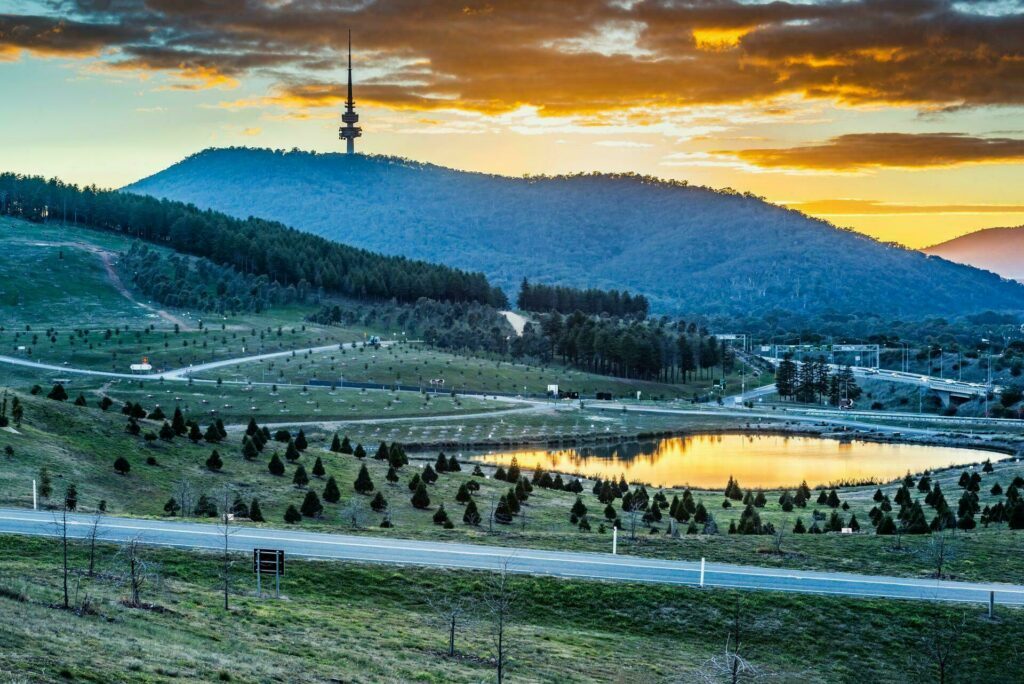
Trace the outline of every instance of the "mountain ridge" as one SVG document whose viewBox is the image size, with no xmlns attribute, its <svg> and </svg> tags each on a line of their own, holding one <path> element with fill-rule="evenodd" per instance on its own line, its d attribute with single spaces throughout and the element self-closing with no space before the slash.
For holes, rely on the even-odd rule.
<svg viewBox="0 0 1024 684">
<path fill-rule="evenodd" d="M 987 309 L 1024 310 L 1024 287 L 991 274 L 876 240 L 749 195 L 630 174 L 512 177 L 456 170 L 400 158 L 241 148 L 210 148 L 123 189 L 183 201 L 242 217 L 261 216 L 358 247 L 481 271 L 512 295 L 523 277 L 542 283 L 627 290 L 648 296 L 656 312 L 686 314 L 766 313 L 776 309 L 812 314 L 830 310 L 904 316 L 924 314 L 953 315 Z"/>
<path fill-rule="evenodd" d="M 954 262 L 969 265 L 996 273 L 1002 277 L 1024 282 L 1024 225 L 1014 227 L 994 227 L 982 229 L 921 249 L 926 254 L 941 257 Z"/>
</svg>

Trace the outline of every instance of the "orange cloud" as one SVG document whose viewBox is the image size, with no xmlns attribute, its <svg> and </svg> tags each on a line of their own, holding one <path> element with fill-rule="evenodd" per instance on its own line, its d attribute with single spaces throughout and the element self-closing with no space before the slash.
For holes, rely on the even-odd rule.
<svg viewBox="0 0 1024 684">
<path fill-rule="evenodd" d="M 67 0 L 61 4 L 65 17 L 14 15 L 0 17 L 0 57 L 10 59 L 21 49 L 34 54 L 91 55 L 120 66 L 177 75 L 177 88 L 231 87 L 247 75 L 269 78 L 274 85 L 266 99 L 251 101 L 260 106 L 302 108 L 338 105 L 336 95 L 318 92 L 340 79 L 347 29 L 354 27 L 362 78 L 358 95 L 363 101 L 399 109 L 460 109 L 494 115 L 531 105 L 542 114 L 594 114 L 627 107 L 667 108 L 758 102 L 794 95 L 850 104 L 909 104 L 928 109 L 993 105 L 1024 105 L 1024 15 L 971 13 L 946 0 L 891 2 L 868 0 L 752 3 L 735 0 L 614 3 L 607 0 L 563 0 L 547 3 L 524 3 L 519 0 L 387 0 L 343 6 L 337 3 L 250 0 L 242 5 L 195 0 L 121 0 L 117 3 Z"/>
<path fill-rule="evenodd" d="M 788 207 L 809 214 L 823 216 L 903 215 L 908 214 L 995 214 L 1024 213 L 1024 205 L 1000 204 L 961 204 L 927 205 L 891 203 L 860 199 L 825 199 L 812 201 L 785 203 Z"/>
<path fill-rule="evenodd" d="M 853 171 L 872 168 L 895 167 L 912 169 L 956 166 L 964 164 L 991 163 L 1013 163 L 1024 161 L 1024 139 L 976 137 L 957 133 L 912 134 L 900 133 L 864 133 L 840 135 L 820 144 L 782 148 L 761 148 L 715 151 L 715 155 L 730 156 L 757 167 L 820 170 Z"/>
</svg>

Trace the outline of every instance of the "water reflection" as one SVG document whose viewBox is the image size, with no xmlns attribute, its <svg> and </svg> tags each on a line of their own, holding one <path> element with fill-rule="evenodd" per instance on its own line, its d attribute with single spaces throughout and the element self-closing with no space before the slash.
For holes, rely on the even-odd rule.
<svg viewBox="0 0 1024 684">
<path fill-rule="evenodd" d="M 984 460 L 988 456 L 977 450 L 930 446 L 834 440 L 800 436 L 715 434 L 554 451 L 547 450 L 494 452 L 475 457 L 482 462 L 507 465 L 514 455 L 525 470 L 540 467 L 550 470 L 604 478 L 620 476 L 658 486 L 689 486 L 722 489 L 730 475 L 735 476 L 744 487 L 774 488 L 795 485 L 805 480 L 811 485 L 870 479 L 892 480 L 908 471 L 915 472 Z"/>
</svg>

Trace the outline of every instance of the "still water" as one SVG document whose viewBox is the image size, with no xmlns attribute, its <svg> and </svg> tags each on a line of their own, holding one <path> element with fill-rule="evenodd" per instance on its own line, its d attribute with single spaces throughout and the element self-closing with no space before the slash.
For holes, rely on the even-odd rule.
<svg viewBox="0 0 1024 684">
<path fill-rule="evenodd" d="M 776 488 L 796 485 L 805 480 L 811 485 L 867 480 L 872 478 L 883 481 L 897 478 L 908 471 L 917 472 L 982 461 L 997 455 L 976 450 L 946 447 L 837 440 L 796 436 L 722 434 L 718 435 L 698 435 L 608 446 L 555 451 L 527 450 L 488 453 L 474 458 L 485 463 L 507 465 L 515 456 L 522 468 L 529 470 L 539 467 L 552 471 L 606 478 L 624 475 L 628 481 L 637 481 L 659 486 L 682 486 L 722 489 L 731 475 L 744 487 Z"/>
</svg>

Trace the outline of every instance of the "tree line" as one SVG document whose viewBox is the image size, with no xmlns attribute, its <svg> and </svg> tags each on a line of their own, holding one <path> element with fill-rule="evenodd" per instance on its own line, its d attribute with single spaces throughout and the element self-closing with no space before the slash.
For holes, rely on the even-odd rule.
<svg viewBox="0 0 1024 684">
<path fill-rule="evenodd" d="M 788 398 L 803 403 L 821 403 L 825 398 L 832 406 L 839 406 L 846 400 L 855 401 L 863 394 L 849 365 L 832 372 L 824 357 L 798 363 L 794 361 L 791 354 L 787 354 L 779 364 L 776 374 L 776 387 L 779 395 L 783 400 Z"/>
<path fill-rule="evenodd" d="M 522 335 L 511 343 L 512 356 L 536 358 L 547 362 L 556 358 L 581 370 L 612 376 L 664 382 L 685 382 L 694 377 L 714 377 L 714 368 L 721 367 L 724 373 L 732 372 L 736 357 L 731 349 L 694 322 L 672 321 L 666 318 L 641 320 L 588 315 L 578 311 L 566 317 L 556 313 L 540 316 L 539 325 L 527 324 Z"/>
<path fill-rule="evenodd" d="M 517 300 L 518 308 L 525 311 L 544 312 L 554 311 L 565 315 L 578 311 L 587 314 L 605 314 L 613 316 L 634 316 L 645 319 L 649 311 L 649 302 L 642 294 L 632 295 L 627 291 L 590 289 L 583 290 L 564 286 L 555 286 L 532 283 L 523 278 Z"/>
<path fill-rule="evenodd" d="M 54 179 L 6 173 L 0 175 L 0 213 L 36 222 L 53 219 L 101 230 L 116 232 L 169 247 L 251 275 L 263 275 L 283 286 L 311 287 L 358 298 L 394 299 L 409 303 L 422 297 L 450 301 L 472 301 L 506 307 L 508 301 L 501 289 L 491 286 L 484 275 L 396 256 L 386 256 L 334 242 L 275 222 L 252 217 L 242 220 L 215 211 L 201 211 L 192 205 L 92 187 L 83 188 Z"/>
</svg>

